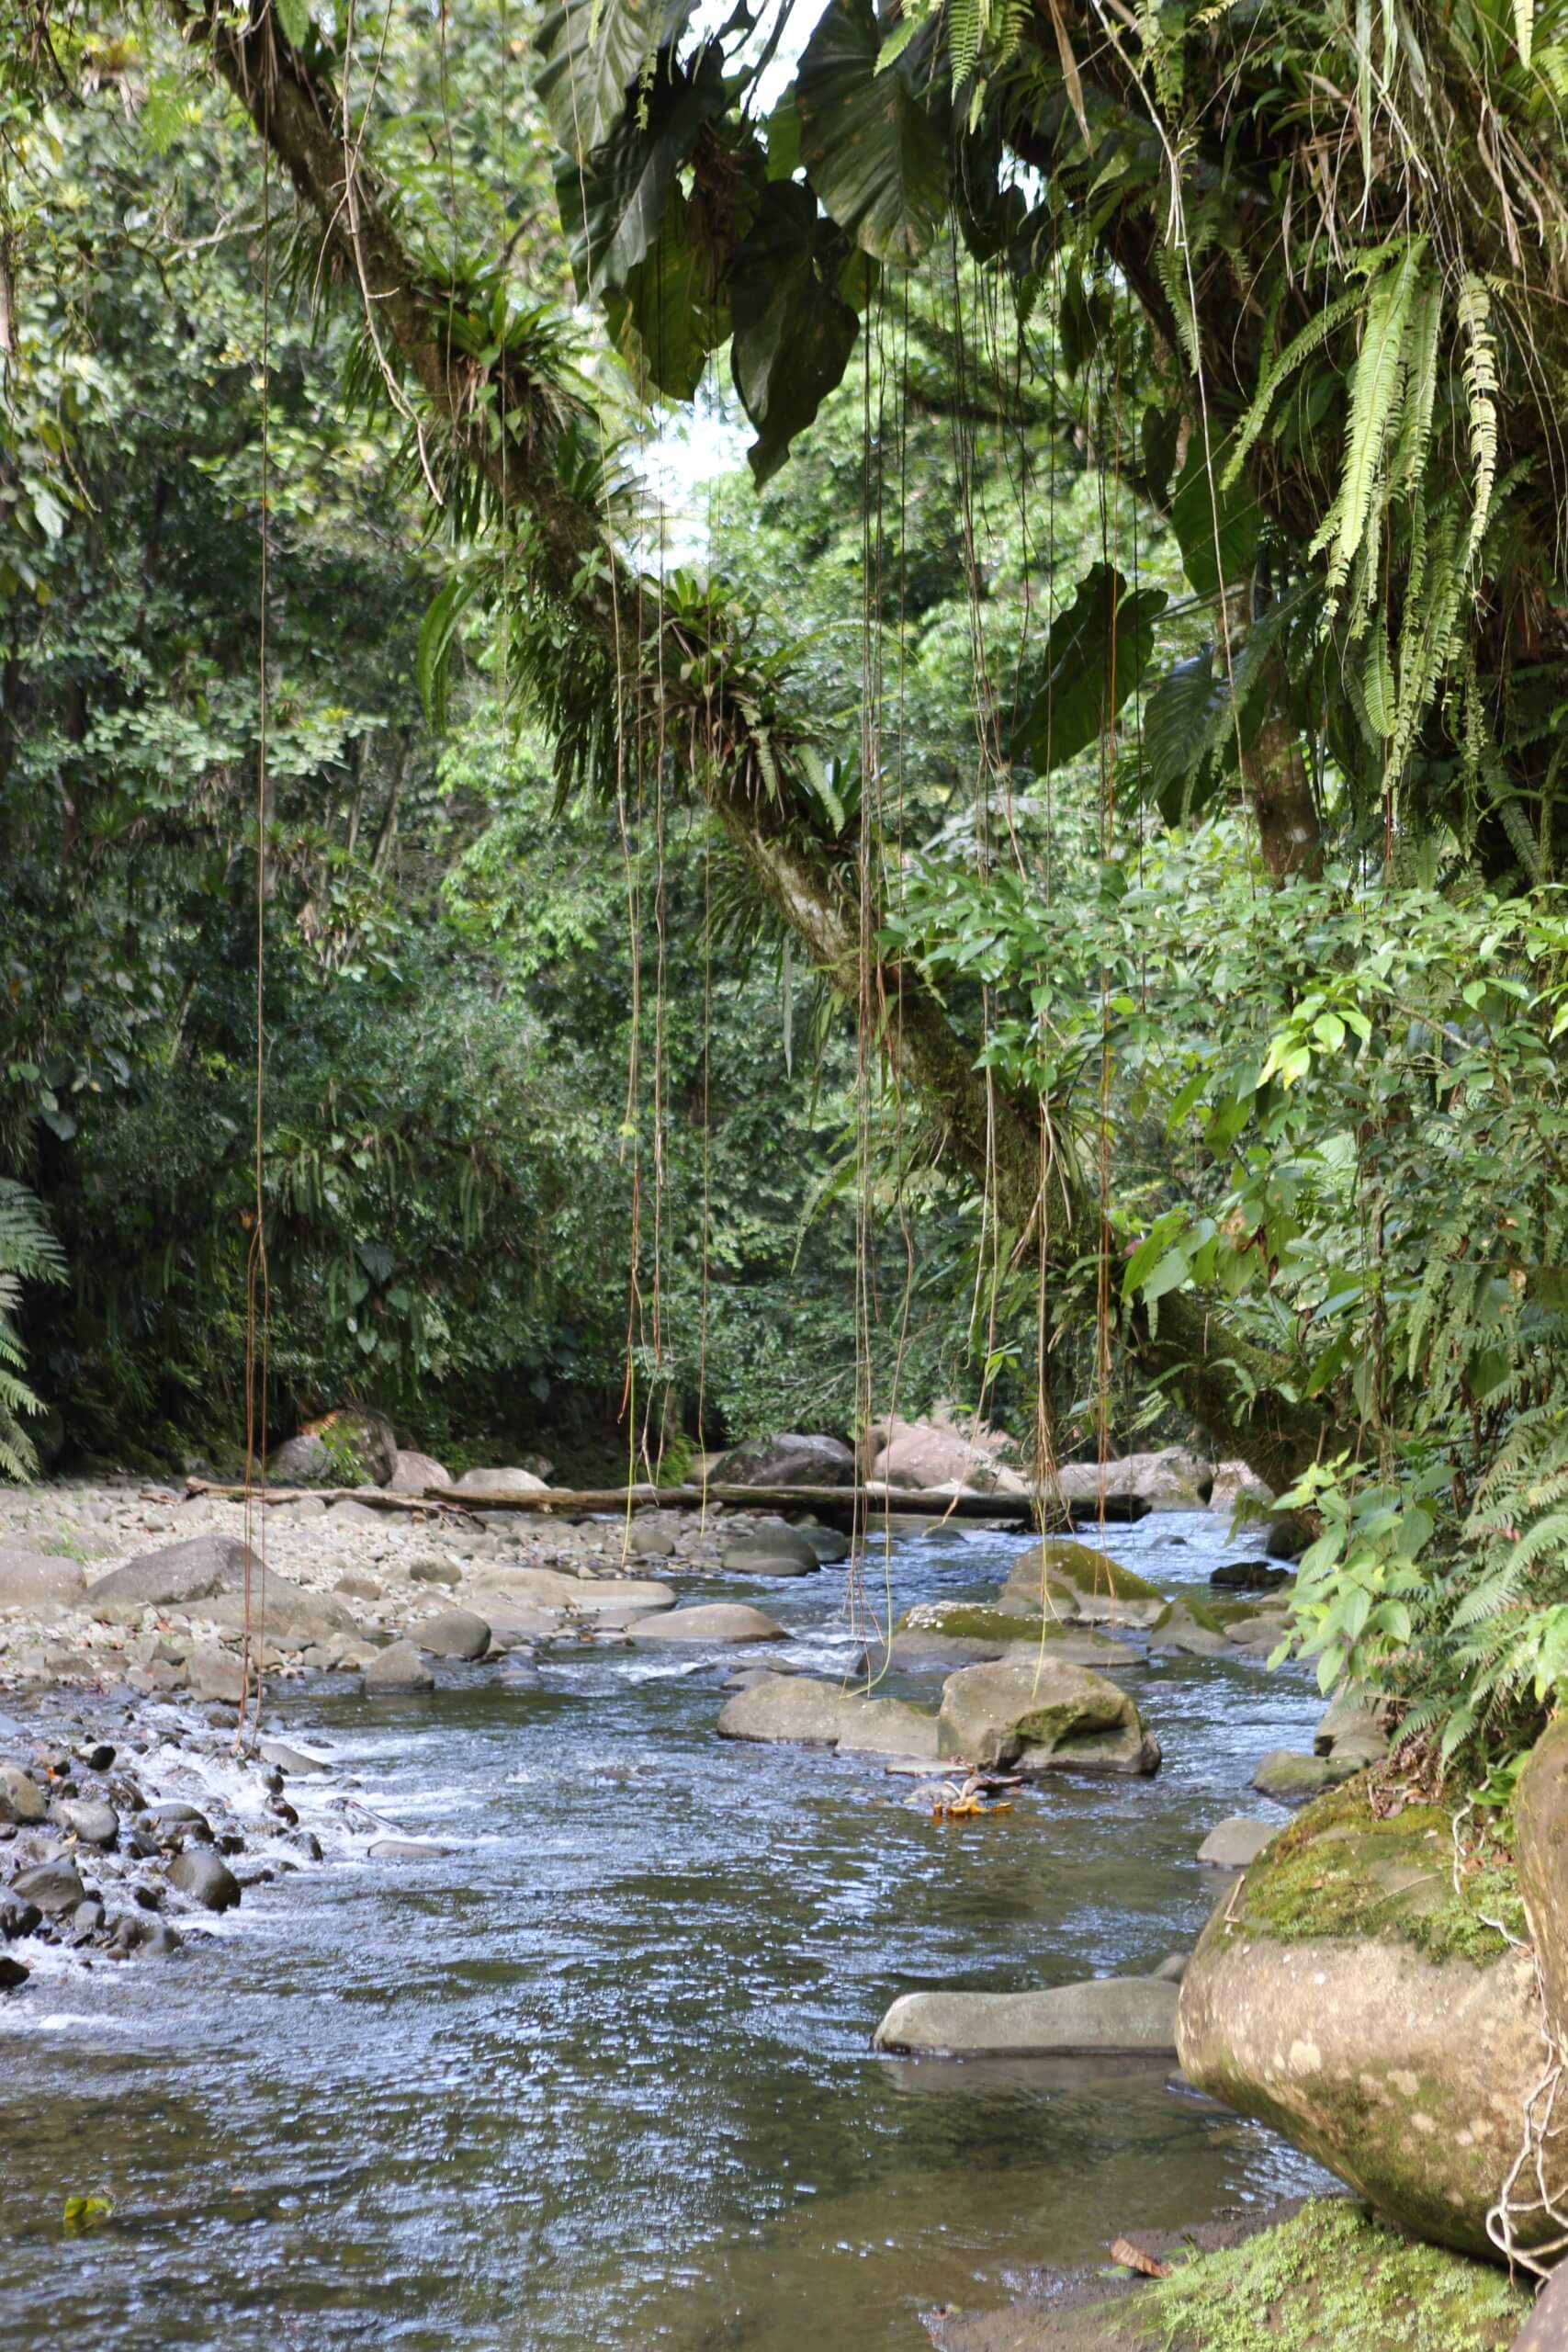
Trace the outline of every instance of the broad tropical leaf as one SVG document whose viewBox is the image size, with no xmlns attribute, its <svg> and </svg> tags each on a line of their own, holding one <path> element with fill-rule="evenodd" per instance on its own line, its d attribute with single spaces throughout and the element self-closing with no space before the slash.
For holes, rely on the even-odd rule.
<svg viewBox="0 0 1568 2352">
<path fill-rule="evenodd" d="M 1213 437 L 1208 463 L 1201 433 L 1196 430 L 1171 493 L 1170 522 L 1179 547 L 1185 573 L 1196 594 L 1208 598 L 1249 575 L 1258 542 L 1258 502 L 1245 475 L 1230 481 L 1231 443 L 1228 438 Z"/>
<path fill-rule="evenodd" d="M 783 464 L 792 438 L 812 422 L 821 400 L 840 382 L 859 331 L 855 311 L 837 289 L 844 252 L 842 236 L 821 219 L 809 188 L 787 181 L 767 187 L 756 222 L 734 256 L 728 279 L 735 332 L 731 356 L 735 387 L 759 435 L 748 454 L 754 476 L 761 484 Z"/>
<path fill-rule="evenodd" d="M 627 111 L 583 164 L 567 154 L 558 164 L 555 181 L 579 293 L 589 297 L 625 286 L 667 225 L 666 203 L 678 174 L 705 122 L 723 109 L 725 91 L 716 51 L 708 51 L 694 75 L 663 54 L 639 109 Z"/>
<path fill-rule="evenodd" d="M 1213 792 L 1216 723 L 1230 707 L 1230 683 L 1223 670 L 1216 671 L 1213 645 L 1205 645 L 1195 654 L 1175 664 L 1157 683 L 1144 707 L 1142 731 L 1143 757 L 1148 792 L 1168 822 L 1175 825 L 1202 807 Z"/>
<path fill-rule="evenodd" d="M 1054 620 L 1046 643 L 1047 677 L 1020 723 L 1014 747 L 1041 773 L 1055 769 L 1098 740 L 1141 679 L 1153 650 L 1155 621 L 1168 601 L 1161 589 L 1133 590 L 1118 570 L 1102 562 L 1095 564 L 1080 584 L 1073 603 Z"/>
<path fill-rule="evenodd" d="M 915 45 L 886 73 L 877 74 L 879 38 L 871 0 L 831 0 L 802 59 L 796 88 L 802 122 L 802 156 L 812 186 L 829 215 L 883 263 L 902 264 L 918 260 L 931 243 L 949 196 L 949 155 L 946 128 L 916 88 Z"/>
<path fill-rule="evenodd" d="M 728 308 L 714 295 L 710 262 L 688 236 L 688 202 L 676 187 L 669 194 L 659 237 L 605 302 L 612 331 L 640 394 L 646 398 L 650 387 L 672 400 L 688 401 L 696 390 L 708 353 L 723 343 L 729 333 Z"/>
<path fill-rule="evenodd" d="M 539 64 L 534 80 L 558 144 L 578 165 L 609 137 L 625 111 L 627 92 L 660 45 L 673 40 L 691 11 L 682 0 L 566 0 L 545 15 L 535 41 Z"/>
</svg>

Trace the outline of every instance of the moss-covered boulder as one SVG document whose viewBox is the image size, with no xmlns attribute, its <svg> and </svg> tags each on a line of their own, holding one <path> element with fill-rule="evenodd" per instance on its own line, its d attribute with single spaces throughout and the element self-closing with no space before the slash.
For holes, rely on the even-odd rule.
<svg viewBox="0 0 1568 2352">
<path fill-rule="evenodd" d="M 1279 1804 L 1303 1805 L 1352 1778 L 1364 1768 L 1365 1758 L 1345 1758 L 1276 1748 L 1264 1756 L 1252 1776 L 1252 1786 Z"/>
<path fill-rule="evenodd" d="M 1001 1607 L 1075 1623 L 1121 1623 L 1132 1627 L 1150 1626 L 1167 1605 L 1159 1589 L 1094 1547 L 1055 1538 L 1030 1547 L 1017 1556 L 998 1600 Z"/>
<path fill-rule="evenodd" d="M 982 1602 L 938 1601 L 917 1604 L 895 1624 L 886 1661 L 902 1669 L 943 1668 L 1030 1655 L 1044 1648 L 1055 1660 L 1112 1672 L 1140 1666 L 1140 1654 L 1089 1626 L 1021 1614 Z"/>
<path fill-rule="evenodd" d="M 938 1754 L 986 1768 L 1010 1769 L 1031 1776 L 1059 1770 L 1141 1775 L 1158 1770 L 1159 1745 L 1145 1728 L 1134 1701 L 1100 1675 L 1045 1657 L 966 1667 L 945 1680 L 938 1720 Z"/>
<path fill-rule="evenodd" d="M 1193 2083 L 1245 2113 L 1266 2120 L 1340 2175 L 1391 2220 L 1438 2243 L 1486 2254 L 1485 2216 L 1520 2145 L 1525 2099 L 1540 2075 L 1541 2023 L 1532 1965 L 1486 1918 L 1524 1919 L 1511 1874 L 1500 1868 L 1468 1875 L 1454 1893 L 1450 1812 L 1441 1806 L 1413 1807 L 1386 1821 L 1372 1815 L 1365 1775 L 1314 1804 L 1269 1845 L 1206 1928 L 1183 1979 L 1179 2021 L 1180 2063 Z"/>
<path fill-rule="evenodd" d="M 1149 1646 L 1151 1655 L 1173 1654 L 1203 1657 L 1222 1656 L 1229 1653 L 1232 1645 L 1218 1613 L 1201 1602 L 1185 1598 L 1167 1605 L 1151 1625 Z"/>
<path fill-rule="evenodd" d="M 931 2325 L 939 2352 L 1506 2352 L 1529 2307 L 1529 2291 L 1495 2268 L 1412 2240 L 1381 2224 L 1348 2199 L 1314 2199 L 1281 2222 L 1231 2245 L 1212 2245 L 1224 2225 L 1206 2225 L 1190 2233 L 1204 2249 L 1194 2254 L 1187 2238 L 1132 2226 L 1136 2243 L 1172 2265 L 1170 2276 L 1151 2284 L 1094 2285 L 1091 2293 L 1054 2293 L 1049 2301 L 1016 2304 L 1003 2313 L 941 2313 Z"/>
</svg>

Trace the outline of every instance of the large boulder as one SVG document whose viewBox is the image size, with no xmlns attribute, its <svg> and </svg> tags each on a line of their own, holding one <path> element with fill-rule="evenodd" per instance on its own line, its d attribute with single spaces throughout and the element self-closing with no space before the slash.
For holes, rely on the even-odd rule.
<svg viewBox="0 0 1568 2352">
<path fill-rule="evenodd" d="M 340 1408 L 304 1424 L 299 1433 L 278 1447 L 267 1461 L 268 1478 L 279 1484 L 350 1487 L 362 1484 L 386 1485 L 395 1472 L 398 1450 L 390 1423 L 381 1414 L 357 1407 Z"/>
<path fill-rule="evenodd" d="M 840 1439 L 828 1434 L 789 1432 L 746 1440 L 723 1455 L 711 1471 L 711 1482 L 770 1487 L 840 1487 L 854 1484 L 855 1460 L 852 1449 Z"/>
<path fill-rule="evenodd" d="M 253 1574 L 249 1614 L 251 1632 L 259 1637 L 264 1626 L 267 1640 L 287 1646 L 321 1640 L 335 1633 L 355 1633 L 358 1622 L 344 1601 L 333 1594 L 310 1592 L 270 1571 Z M 189 1613 L 217 1624 L 227 1633 L 242 1633 L 245 1627 L 246 1600 L 243 1589 L 221 1593 L 208 1602 L 194 1605 Z"/>
<path fill-rule="evenodd" d="M 1166 1608 L 1165 1597 L 1156 1586 L 1097 1549 L 1069 1541 L 1051 1539 L 1029 1547 L 1017 1555 L 998 1600 L 1001 1607 L 1081 1623 L 1116 1623 L 1136 1627 L 1152 1625 Z"/>
<path fill-rule="evenodd" d="M 378 1651 L 364 1669 L 364 1682 L 367 1694 L 391 1694 L 430 1690 L 434 1686 L 434 1677 L 412 1641 L 400 1638 Z"/>
<path fill-rule="evenodd" d="M 1132 2055 L 1169 2058 L 1176 2051 L 1177 1984 L 1153 1978 L 1128 1977 L 1099 1980 L 1021 1993 L 917 1992 L 897 1999 L 875 2029 L 873 2046 L 889 2052 L 953 2056 Z"/>
<path fill-rule="evenodd" d="M 220 1594 L 243 1591 L 248 1563 L 255 1588 L 259 1590 L 262 1565 L 259 1555 L 239 1537 L 210 1532 L 173 1545 L 141 1555 L 94 1582 L 86 1598 L 91 1608 L 117 1601 L 153 1607 L 185 1606 Z"/>
<path fill-rule="evenodd" d="M 821 1565 L 815 1544 L 782 1521 L 739 1535 L 724 1538 L 720 1548 L 724 1568 L 735 1574 L 762 1577 L 794 1577 L 815 1573 Z"/>
<path fill-rule="evenodd" d="M 1010 1442 L 982 1430 L 973 1433 L 932 1420 L 910 1421 L 895 1415 L 888 1419 L 874 1423 L 868 1436 L 868 1483 L 889 1489 L 915 1492 L 944 1488 L 955 1492 L 1021 1496 L 1028 1492 L 1027 1484 L 1004 1458 Z"/>
<path fill-rule="evenodd" d="M 397 1452 L 394 1466 L 387 1484 L 389 1492 L 417 1495 L 428 1488 L 446 1487 L 452 1484 L 451 1475 L 439 1461 L 417 1450 L 399 1448 Z"/>
<path fill-rule="evenodd" d="M 1265 1511 L 1275 1500 L 1274 1491 L 1258 1478 L 1247 1464 L 1239 1460 L 1230 1460 L 1214 1465 L 1208 1502 L 1212 1510 L 1235 1516 L 1238 1505 L 1245 1504 Z"/>
<path fill-rule="evenodd" d="M 545 1479 L 520 1466 L 472 1468 L 463 1473 L 454 1485 L 454 1493 L 482 1498 L 547 1490 Z"/>
<path fill-rule="evenodd" d="M 1278 2130 L 1343 2177 L 1389 2220 L 1461 2251 L 1491 2252 L 1484 2220 L 1521 2145 L 1526 2104 L 1541 2075 L 1542 2022 L 1531 1959 L 1480 1917 L 1496 1898 L 1475 1905 L 1453 1888 L 1451 1822 L 1446 1806 L 1416 1806 L 1384 1821 L 1371 1813 L 1364 1779 L 1327 1795 L 1273 1838 L 1207 1926 L 1182 1980 L 1177 2032 L 1181 2066 L 1194 2085 Z M 1547 2183 L 1560 2201 L 1568 2191 L 1568 2177 Z"/>
<path fill-rule="evenodd" d="M 1179 1447 L 1136 1453 L 1100 1465 L 1097 1463 L 1069 1464 L 1058 1472 L 1061 1498 L 1073 1508 L 1075 1516 L 1099 1510 L 1102 1491 L 1106 1516 L 1119 1520 L 1138 1519 L 1152 1510 L 1198 1510 L 1204 1507 L 1213 1489 L 1213 1465 Z"/>
<path fill-rule="evenodd" d="M 0 1545 L 0 1610 L 15 1608 L 29 1610 L 48 1601 L 68 1607 L 81 1605 L 87 1587 L 83 1568 L 73 1559 L 42 1555 L 27 1546 Z"/>
<path fill-rule="evenodd" d="M 1063 1770 L 1141 1775 L 1156 1771 L 1160 1758 L 1157 1742 L 1145 1731 L 1134 1702 L 1112 1683 L 1092 1672 L 1047 1657 L 963 1668 L 944 1682 L 938 1727 L 938 1753 L 982 1767 L 1014 1770 L 1027 1775 Z"/>
<path fill-rule="evenodd" d="M 1540 1963 L 1549 2020 L 1560 2048 L 1568 2047 L 1568 1716 L 1559 1716 L 1541 1735 L 1520 1774 L 1515 1795 L 1515 1849 L 1519 1884 Z"/>
<path fill-rule="evenodd" d="M 487 1621 L 468 1610 L 451 1609 L 417 1626 L 415 1636 L 419 1647 L 429 1655 L 464 1662 L 475 1662 L 484 1657 L 491 1647 L 491 1629 Z"/>
<path fill-rule="evenodd" d="M 630 1630 L 633 1641 L 643 1645 L 662 1643 L 716 1645 L 743 1644 L 785 1638 L 787 1630 L 761 1611 L 743 1604 L 721 1602 L 677 1609 L 639 1618 Z"/>
<path fill-rule="evenodd" d="M 770 1675 L 728 1700 L 716 1724 L 719 1736 L 740 1740 L 826 1746 L 846 1752 L 936 1758 L 936 1718 L 897 1699 L 865 1699 L 835 1684 L 803 1676 Z"/>
</svg>

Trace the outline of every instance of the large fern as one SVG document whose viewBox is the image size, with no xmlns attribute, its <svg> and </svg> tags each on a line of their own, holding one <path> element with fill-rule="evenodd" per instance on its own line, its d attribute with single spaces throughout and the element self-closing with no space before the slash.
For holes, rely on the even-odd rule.
<svg viewBox="0 0 1568 2352">
<path fill-rule="evenodd" d="M 19 1481 L 37 1476 L 37 1452 L 22 1426 L 23 1418 L 39 1414 L 43 1407 L 23 1378 L 25 1360 L 14 1317 L 20 1305 L 23 1284 L 30 1281 L 60 1283 L 64 1279 L 64 1258 L 34 1195 L 12 1179 L 0 1178 L 0 1476 Z"/>
</svg>

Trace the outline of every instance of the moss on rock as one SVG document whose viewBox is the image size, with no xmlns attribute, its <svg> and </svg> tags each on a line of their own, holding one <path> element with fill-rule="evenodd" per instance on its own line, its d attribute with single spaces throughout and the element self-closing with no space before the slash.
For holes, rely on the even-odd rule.
<svg viewBox="0 0 1568 2352">
<path fill-rule="evenodd" d="M 1007 1581 L 1013 1589 L 1039 1589 L 1043 1571 L 1047 1582 L 1057 1582 L 1081 1594 L 1105 1596 L 1122 1600 L 1164 1601 L 1158 1588 L 1098 1549 L 1071 1541 L 1053 1539 L 1032 1546 L 1016 1558 Z"/>
<path fill-rule="evenodd" d="M 1454 1892 L 1450 1811 L 1435 1805 L 1414 1806 L 1383 1820 L 1371 1810 L 1369 1776 L 1364 1772 L 1314 1802 L 1269 1846 L 1266 1864 L 1249 1874 L 1235 1913 L 1246 1928 L 1287 1943 L 1327 1936 L 1405 1941 L 1430 1960 L 1463 1959 L 1482 1967 L 1506 1952 L 1507 1941 L 1487 1920 L 1501 1917 L 1516 1937 L 1526 1933 L 1522 1904 L 1513 1870 L 1501 1851 L 1461 1881 L 1461 1893 Z"/>
<path fill-rule="evenodd" d="M 1371 2219 L 1359 2206 L 1340 2199 L 1317 2199 L 1282 2223 L 1231 2249 L 1200 2256 L 1135 2299 L 1121 2331 L 1128 2346 L 1156 2346 L 1160 2352 L 1498 2352 L 1511 2343 L 1529 2307 L 1530 2295 L 1492 2267 L 1412 2239 Z"/>
</svg>

